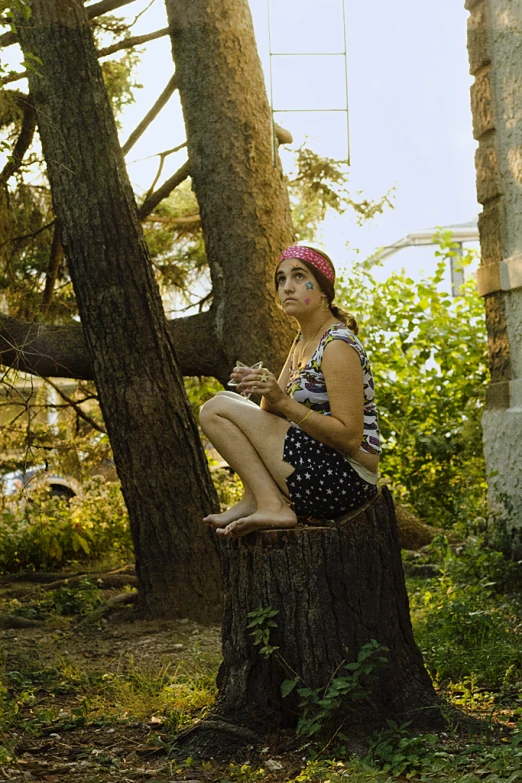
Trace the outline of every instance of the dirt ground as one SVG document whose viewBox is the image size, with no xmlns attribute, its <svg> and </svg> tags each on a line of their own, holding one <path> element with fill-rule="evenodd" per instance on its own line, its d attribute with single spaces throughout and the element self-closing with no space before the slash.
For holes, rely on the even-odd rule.
<svg viewBox="0 0 522 783">
<path fill-rule="evenodd" d="M 133 606 L 122 606 L 94 623 L 85 617 L 46 615 L 35 627 L 0 630 L 0 653 L 7 690 L 0 742 L 12 755 L 0 765 L 0 780 L 99 783 L 107 781 L 150 781 L 226 781 L 247 778 L 228 774 L 235 766 L 212 758 L 205 761 L 181 760 L 174 743 L 175 734 L 203 715 L 214 697 L 214 681 L 220 659 L 220 628 L 201 626 L 187 620 L 147 622 L 135 620 Z M 299 773 L 302 763 L 295 753 L 277 754 L 267 748 L 257 762 L 267 761 L 273 772 L 267 770 L 266 781 L 284 780 Z M 32 585 L 4 586 L 0 590 L 3 605 L 41 603 L 44 587 Z M 103 591 L 105 601 L 119 592 Z M 249 759 L 241 757 L 236 764 L 243 764 Z"/>
</svg>

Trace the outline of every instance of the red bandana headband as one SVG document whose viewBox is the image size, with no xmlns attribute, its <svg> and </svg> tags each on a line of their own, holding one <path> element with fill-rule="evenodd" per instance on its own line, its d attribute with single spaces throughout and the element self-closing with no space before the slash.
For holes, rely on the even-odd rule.
<svg viewBox="0 0 522 783">
<path fill-rule="evenodd" d="M 283 251 L 279 259 L 279 263 L 285 259 L 294 258 L 300 259 L 306 261 L 322 273 L 333 285 L 335 281 L 335 271 L 328 261 L 319 253 L 310 248 L 302 246 L 291 246 Z"/>
</svg>

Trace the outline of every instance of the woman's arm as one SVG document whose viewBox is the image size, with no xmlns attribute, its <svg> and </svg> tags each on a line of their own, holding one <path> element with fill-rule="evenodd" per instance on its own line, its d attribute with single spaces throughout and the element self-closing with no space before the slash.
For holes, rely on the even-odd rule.
<svg viewBox="0 0 522 783">
<path fill-rule="evenodd" d="M 298 423 L 306 416 L 306 420 L 299 424 L 300 428 L 315 439 L 350 456 L 357 456 L 363 439 L 364 417 L 364 396 L 363 373 L 359 356 L 355 349 L 342 340 L 333 340 L 325 347 L 322 362 L 322 369 L 325 379 L 330 404 L 331 416 L 326 416 L 321 413 L 313 411 L 308 415 L 310 408 L 285 395 L 274 400 L 274 394 L 269 394 L 273 399 L 270 410 L 280 413 L 293 422 Z"/>
</svg>

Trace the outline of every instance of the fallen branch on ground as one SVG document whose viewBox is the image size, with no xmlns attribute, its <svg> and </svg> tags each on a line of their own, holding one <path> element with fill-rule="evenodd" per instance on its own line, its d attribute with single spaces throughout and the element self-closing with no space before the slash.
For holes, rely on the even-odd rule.
<svg viewBox="0 0 522 783">
<path fill-rule="evenodd" d="M 125 592 L 111 598 L 106 601 L 100 606 L 90 613 L 84 618 L 83 622 L 90 623 L 98 621 L 106 614 L 114 608 L 120 606 L 132 604 L 136 602 L 138 598 L 138 592 Z"/>
</svg>

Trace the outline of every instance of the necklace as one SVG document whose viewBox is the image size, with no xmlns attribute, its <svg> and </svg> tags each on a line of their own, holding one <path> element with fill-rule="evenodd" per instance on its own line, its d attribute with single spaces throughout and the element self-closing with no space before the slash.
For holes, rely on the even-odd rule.
<svg viewBox="0 0 522 783">
<path fill-rule="evenodd" d="M 307 348 L 310 344 L 315 338 L 328 319 L 326 319 L 319 327 L 312 337 L 307 342 L 301 351 L 299 358 L 297 362 L 297 369 L 302 369 L 303 365 L 303 358 Z"/>
</svg>

